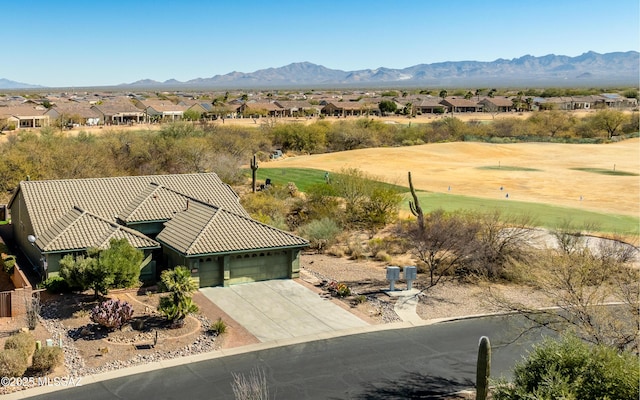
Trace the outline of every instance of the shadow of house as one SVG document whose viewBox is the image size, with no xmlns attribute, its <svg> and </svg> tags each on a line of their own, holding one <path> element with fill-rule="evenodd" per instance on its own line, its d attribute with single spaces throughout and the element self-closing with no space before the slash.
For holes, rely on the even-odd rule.
<svg viewBox="0 0 640 400">
<path fill-rule="evenodd" d="M 111 239 L 126 239 L 133 246 L 151 255 L 153 260 L 141 270 L 141 281 L 155 281 L 163 269 L 183 265 L 189 268 L 200 286 L 214 286 L 273 279 L 299 277 L 299 253 L 309 244 L 306 240 L 251 219 L 239 202 L 237 194 L 214 173 L 198 174 L 144 176 L 21 182 L 8 205 L 11 212 L 13 234 L 16 244 L 44 278 L 58 274 L 60 260 L 67 254 L 77 255 L 85 253 L 89 248 L 107 248 Z"/>
</svg>

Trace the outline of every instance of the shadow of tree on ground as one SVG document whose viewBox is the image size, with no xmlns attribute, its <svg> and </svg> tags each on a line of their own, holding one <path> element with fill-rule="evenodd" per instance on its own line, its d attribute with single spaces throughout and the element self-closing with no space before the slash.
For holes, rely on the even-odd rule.
<svg viewBox="0 0 640 400">
<path fill-rule="evenodd" d="M 430 376 L 417 373 L 410 373 L 397 380 L 386 380 L 379 382 L 366 384 L 362 393 L 352 398 L 362 400 L 423 399 L 466 399 L 464 395 L 456 394 L 456 392 L 475 388 L 475 384 L 470 379 L 461 379 L 459 380 L 435 376 Z"/>
</svg>

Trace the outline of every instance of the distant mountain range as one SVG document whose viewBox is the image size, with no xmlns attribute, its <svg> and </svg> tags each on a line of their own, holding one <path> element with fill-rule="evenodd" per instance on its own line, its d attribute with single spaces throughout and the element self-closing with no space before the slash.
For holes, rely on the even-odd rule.
<svg viewBox="0 0 640 400">
<path fill-rule="evenodd" d="M 293 63 L 282 67 L 263 69 L 251 73 L 233 72 L 208 78 L 198 78 L 182 82 L 172 79 L 162 82 L 146 79 L 126 84 L 116 85 L 121 88 L 251 88 L 274 87 L 394 87 L 430 86 L 435 87 L 481 87 L 528 86 L 534 87 L 605 85 L 638 85 L 640 74 L 640 53 L 636 51 L 620 52 L 601 54 L 590 51 L 579 56 L 573 57 L 552 54 L 539 57 L 528 55 L 510 60 L 500 59 L 491 62 L 463 61 L 421 64 L 401 69 L 382 68 L 353 71 L 336 70 L 308 62 Z M 12 88 L 11 83 L 17 84 L 16 88 L 33 86 L 0 79 L 0 88 Z"/>
<path fill-rule="evenodd" d="M 0 89 L 14 89 L 35 88 L 40 88 L 43 86 L 34 85 L 13 81 L 8 79 L 0 78 Z"/>
</svg>

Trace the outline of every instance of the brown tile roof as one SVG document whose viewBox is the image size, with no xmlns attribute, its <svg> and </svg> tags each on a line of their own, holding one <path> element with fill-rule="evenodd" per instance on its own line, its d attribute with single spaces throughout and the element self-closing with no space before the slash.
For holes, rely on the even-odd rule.
<svg viewBox="0 0 640 400">
<path fill-rule="evenodd" d="M 38 116 L 42 116 L 48 110 L 42 106 L 24 105 L 20 105 L 18 106 L 0 107 L 0 115 L 5 116 L 27 117 Z"/>
<path fill-rule="evenodd" d="M 159 243 L 132 229 L 128 228 L 86 211 L 78 207 L 74 207 L 48 229 L 37 237 L 36 244 L 43 252 L 50 252 L 80 250 L 92 247 L 107 248 L 111 239 L 126 239 L 133 246 L 137 248 L 160 248 Z"/>
<path fill-rule="evenodd" d="M 450 97 L 448 97 L 443 100 L 442 100 L 441 104 L 445 104 L 450 105 L 456 107 L 478 107 L 478 104 L 474 101 L 469 100 L 462 98 Z"/>
<path fill-rule="evenodd" d="M 175 104 L 168 100 L 145 100 L 140 102 L 145 106 L 145 109 L 149 108 L 149 107 L 156 111 L 161 112 L 178 112 L 187 110 L 190 106 L 179 104 Z"/>
<path fill-rule="evenodd" d="M 513 101 L 509 98 L 501 96 L 497 97 L 493 98 L 487 97 L 480 101 L 480 102 L 485 104 L 488 103 L 492 104 L 499 107 L 513 107 Z M 524 98 L 523 101 L 524 103 Z"/>
<path fill-rule="evenodd" d="M 440 98 L 428 98 L 430 99 L 425 99 L 417 102 L 415 105 L 417 107 L 443 107 L 443 106 L 440 102 Z"/>
<path fill-rule="evenodd" d="M 77 207 L 110 221 L 116 221 L 116 217 L 125 218 L 127 222 L 134 222 L 138 217 L 142 219 L 159 216 L 161 211 L 154 207 L 153 197 L 155 189 L 161 185 L 199 200 L 228 210 L 235 213 L 247 216 L 246 212 L 239 203 L 237 194 L 214 173 L 198 174 L 139 176 L 62 180 L 34 181 L 22 181 L 18 190 L 11 201 L 16 198 L 19 191 L 23 194 L 29 212 L 35 235 L 40 235 L 54 225 L 73 208 Z M 166 220 L 182 208 L 173 209 L 180 202 L 174 197 L 162 211 L 170 214 L 161 219 Z M 166 196 L 163 191 L 159 196 Z"/>
<path fill-rule="evenodd" d="M 63 103 L 57 104 L 52 108 L 58 115 L 62 114 L 73 115 L 78 115 L 83 118 L 96 118 L 101 115 L 95 110 L 91 108 L 92 106 L 88 103 L 65 102 L 67 103 Z"/>
<path fill-rule="evenodd" d="M 93 105 L 93 108 L 98 110 L 101 113 L 105 115 L 113 115 L 122 113 L 127 114 L 142 116 L 144 115 L 144 111 L 138 108 L 133 104 L 129 101 L 119 100 L 109 100 L 102 103 Z"/>
<path fill-rule="evenodd" d="M 300 247 L 306 247 L 309 243 L 304 239 L 243 216 L 203 203 L 193 200 L 185 210 L 177 214 L 169 221 L 165 223 L 165 228 L 157 237 L 158 241 L 188 256 L 222 253 L 228 253 L 253 250 L 257 251 L 277 248 Z"/>
<path fill-rule="evenodd" d="M 256 110 L 263 109 L 269 111 L 280 111 L 284 109 L 278 105 L 278 104 L 270 102 L 249 102 L 245 104 L 245 108 L 251 110 Z"/>
</svg>

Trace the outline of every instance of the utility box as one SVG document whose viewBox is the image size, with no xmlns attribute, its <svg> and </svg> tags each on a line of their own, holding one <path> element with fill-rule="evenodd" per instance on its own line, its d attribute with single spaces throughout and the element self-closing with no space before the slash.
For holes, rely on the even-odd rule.
<svg viewBox="0 0 640 400">
<path fill-rule="evenodd" d="M 386 277 L 389 282 L 390 280 L 390 289 L 391 291 L 395 290 L 395 282 L 399 280 L 400 278 L 400 267 L 396 266 L 388 266 L 386 270 Z"/>
<path fill-rule="evenodd" d="M 407 290 L 411 290 L 413 281 L 415 281 L 417 277 L 417 267 L 415 266 L 404 266 L 403 268 L 403 272 L 404 278 L 407 282 Z"/>
</svg>

